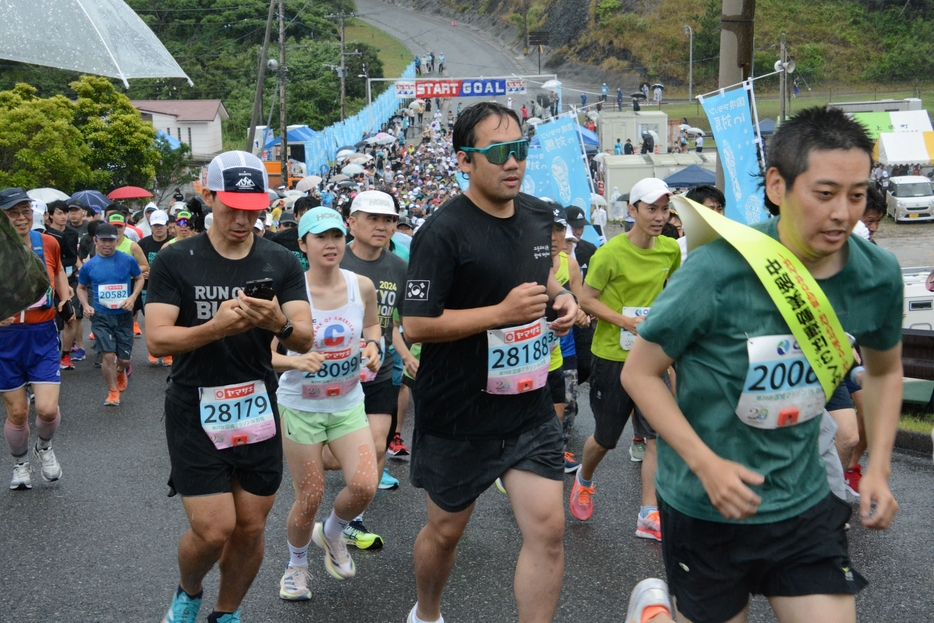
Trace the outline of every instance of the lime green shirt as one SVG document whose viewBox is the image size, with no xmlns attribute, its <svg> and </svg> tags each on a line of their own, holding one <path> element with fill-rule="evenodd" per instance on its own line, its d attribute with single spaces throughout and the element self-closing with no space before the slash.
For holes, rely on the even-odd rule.
<svg viewBox="0 0 934 623">
<path fill-rule="evenodd" d="M 632 244 L 626 235 L 617 235 L 601 246 L 591 258 L 585 283 L 601 292 L 598 299 L 614 311 L 622 313 L 624 307 L 650 307 L 663 288 L 666 281 L 680 266 L 681 252 L 677 240 L 664 236 L 657 237 L 653 249 L 643 249 Z M 620 328 L 602 320 L 597 323 L 592 344 L 592 353 L 606 360 L 624 362 L 629 354 L 620 344 Z"/>
</svg>

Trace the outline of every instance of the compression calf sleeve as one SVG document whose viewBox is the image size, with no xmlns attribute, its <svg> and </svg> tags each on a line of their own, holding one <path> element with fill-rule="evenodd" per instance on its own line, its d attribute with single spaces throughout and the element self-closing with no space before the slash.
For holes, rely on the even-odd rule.
<svg viewBox="0 0 934 623">
<path fill-rule="evenodd" d="M 61 419 L 61 414 L 60 409 L 58 409 L 55 418 L 50 422 L 46 422 L 37 416 L 36 421 L 36 427 L 39 439 L 39 443 L 38 444 L 41 449 L 46 449 L 50 446 L 50 442 L 54 434 L 58 430 Z"/>
<path fill-rule="evenodd" d="M 19 459 L 25 456 L 28 451 L 29 432 L 28 421 L 19 426 L 12 424 L 8 419 L 4 426 L 5 439 L 14 458 Z"/>
</svg>

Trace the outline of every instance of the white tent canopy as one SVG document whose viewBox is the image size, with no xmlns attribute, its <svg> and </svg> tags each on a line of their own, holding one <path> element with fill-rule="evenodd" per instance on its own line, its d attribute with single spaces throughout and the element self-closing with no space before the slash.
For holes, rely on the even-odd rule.
<svg viewBox="0 0 934 623">
<path fill-rule="evenodd" d="M 129 78 L 157 78 L 180 77 L 190 79 L 151 30 L 123 0 L 7 0 L 4 4 L 3 18 L 0 22 L 0 58 L 36 65 L 53 67 L 121 79 L 127 88 Z"/>
<path fill-rule="evenodd" d="M 934 132 L 900 132 L 896 133 L 881 133 L 874 149 L 874 159 L 885 165 L 911 165 L 916 164 L 929 165 L 934 163 Z"/>
</svg>

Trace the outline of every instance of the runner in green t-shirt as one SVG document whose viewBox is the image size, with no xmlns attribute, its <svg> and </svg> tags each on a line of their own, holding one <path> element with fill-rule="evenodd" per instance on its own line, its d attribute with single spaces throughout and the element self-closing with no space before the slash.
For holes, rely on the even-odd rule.
<svg viewBox="0 0 934 623">
<path fill-rule="evenodd" d="M 613 238 L 596 252 L 591 260 L 581 299 L 581 308 L 599 319 L 592 343 L 593 358 L 590 396 L 596 431 L 585 441 L 582 464 L 571 490 L 569 504 L 572 515 L 583 522 L 593 514 L 594 471 L 606 454 L 616 446 L 635 404 L 620 384 L 620 375 L 635 338 L 637 325 L 642 321 L 670 275 L 680 266 L 681 253 L 677 241 L 660 235 L 663 226 L 668 222 L 670 190 L 665 182 L 656 178 L 646 178 L 637 183 L 631 190 L 629 213 L 635 220 L 635 226 L 627 233 Z M 647 440 L 645 456 L 641 466 L 642 492 L 636 535 L 640 537 L 662 540 L 654 484 L 656 460 L 655 433 L 636 409 L 633 419 L 634 433 Z"/>
<path fill-rule="evenodd" d="M 802 422 L 761 428 L 748 418 L 748 396 L 761 400 L 802 396 L 796 389 L 817 386 L 817 378 L 774 302 L 745 259 L 723 239 L 694 248 L 687 263 L 656 301 L 649 319 L 642 325 L 621 380 L 659 434 L 657 487 L 666 538 L 662 546 L 668 581 L 677 602 L 678 621 L 745 621 L 750 593 L 767 596 L 779 621 L 856 621 L 855 595 L 867 582 L 851 568 L 844 529 L 852 510 L 830 492 L 818 442 L 821 418 L 802 411 Z M 887 483 L 902 393 L 901 341 L 902 281 L 898 263 L 891 254 L 849 234 L 864 211 L 873 145 L 862 126 L 837 109 L 812 108 L 783 123 L 771 142 L 765 182 L 766 198 L 779 209 L 780 217 L 753 226 L 786 246 L 818 282 L 846 332 L 855 338 L 863 356 L 866 424 L 870 445 L 870 460 L 860 483 L 860 515 L 865 528 L 887 529 L 898 508 Z M 628 621 L 663 623 L 672 613 L 664 581 L 651 579 L 642 581 L 633 592 Z M 676 361 L 678 374 L 677 403 L 657 377 Z"/>
</svg>

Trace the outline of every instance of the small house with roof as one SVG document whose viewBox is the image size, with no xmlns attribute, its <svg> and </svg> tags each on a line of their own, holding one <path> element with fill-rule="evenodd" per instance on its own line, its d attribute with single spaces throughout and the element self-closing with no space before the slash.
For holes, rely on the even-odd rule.
<svg viewBox="0 0 934 623">
<path fill-rule="evenodd" d="M 162 131 L 181 142 L 190 146 L 194 160 L 209 160 L 223 151 L 222 130 L 222 120 L 230 118 L 220 99 L 211 100 L 134 100 L 130 103 L 140 111 L 143 120 L 151 122 L 157 131 Z"/>
</svg>

